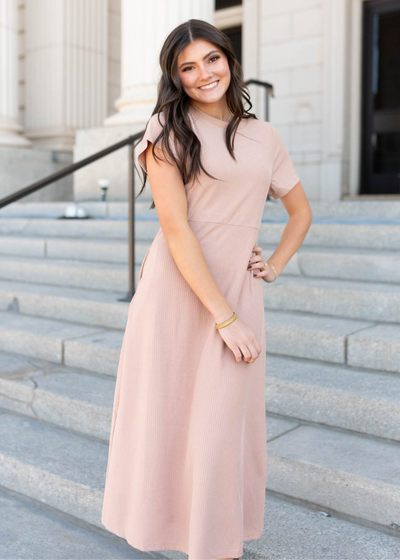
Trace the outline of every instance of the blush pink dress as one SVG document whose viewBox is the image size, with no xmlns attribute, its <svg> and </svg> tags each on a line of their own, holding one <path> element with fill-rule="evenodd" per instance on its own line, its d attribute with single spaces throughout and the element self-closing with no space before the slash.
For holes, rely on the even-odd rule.
<svg viewBox="0 0 400 560">
<path fill-rule="evenodd" d="M 217 179 L 210 178 L 203 172 L 196 182 L 185 186 L 188 204 L 188 223 L 199 242 L 212 276 L 233 311 L 252 329 L 261 345 L 262 353 L 254 363 L 237 362 L 215 327 L 214 319 L 184 278 L 176 264 L 160 227 L 142 262 L 137 289 L 131 302 L 117 372 L 101 524 L 140 551 L 178 550 L 188 554 L 191 560 L 209 560 L 240 557 L 243 553 L 243 541 L 261 538 L 263 528 L 267 455 L 265 404 L 265 328 L 262 279 L 253 277 L 247 266 L 257 239 L 267 194 L 280 199 L 300 180 L 278 131 L 270 123 L 251 118 L 240 123 L 234 145 L 236 161 L 231 158 L 225 144 L 226 122 L 210 116 L 193 105 L 188 109 L 192 126 L 201 143 L 201 157 L 204 168 Z M 147 146 L 157 138 L 161 128 L 156 114 L 149 119 L 144 138 L 136 149 L 140 165 L 146 170 L 145 154 Z"/>
</svg>

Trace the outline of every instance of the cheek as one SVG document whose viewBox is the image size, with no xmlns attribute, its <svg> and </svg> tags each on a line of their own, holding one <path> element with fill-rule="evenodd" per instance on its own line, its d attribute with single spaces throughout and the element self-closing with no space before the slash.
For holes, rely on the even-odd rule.
<svg viewBox="0 0 400 560">
<path fill-rule="evenodd" d="M 222 61 L 218 61 L 218 65 L 217 66 L 216 71 L 219 75 L 229 77 L 230 73 L 228 61 L 220 60 Z"/>
<path fill-rule="evenodd" d="M 196 79 L 194 76 L 193 72 L 184 72 L 180 74 L 180 78 L 182 86 L 186 88 L 188 88 L 195 87 Z"/>
</svg>

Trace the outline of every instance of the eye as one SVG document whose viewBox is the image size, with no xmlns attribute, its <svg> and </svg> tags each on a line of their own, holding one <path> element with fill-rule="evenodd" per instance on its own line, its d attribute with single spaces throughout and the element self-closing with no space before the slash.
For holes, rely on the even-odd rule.
<svg viewBox="0 0 400 560">
<path fill-rule="evenodd" d="M 210 62 L 215 59 L 216 60 L 217 60 L 221 57 L 216 55 L 216 56 L 210 58 L 209 60 Z M 185 71 L 190 69 L 194 67 L 190 66 L 188 66 L 183 69 L 183 72 L 185 72 Z"/>
</svg>

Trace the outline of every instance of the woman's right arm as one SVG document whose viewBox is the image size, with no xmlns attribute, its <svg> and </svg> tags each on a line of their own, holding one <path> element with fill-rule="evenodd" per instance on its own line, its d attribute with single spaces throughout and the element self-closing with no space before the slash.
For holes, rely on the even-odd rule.
<svg viewBox="0 0 400 560">
<path fill-rule="evenodd" d="M 145 155 L 147 171 L 153 197 L 162 230 L 172 255 L 181 273 L 192 289 L 212 315 L 216 323 L 221 323 L 230 317 L 233 312 L 214 280 L 209 269 L 199 242 L 187 221 L 187 200 L 185 188 L 177 166 L 166 161 L 162 150 L 154 145 L 155 153 L 164 161 L 155 160 L 152 154 L 153 143 L 149 142 Z M 235 356 L 236 361 L 241 361 L 243 356 L 244 361 L 251 363 L 257 359 L 261 351 L 261 347 L 252 330 L 238 318 L 218 331 Z"/>
</svg>

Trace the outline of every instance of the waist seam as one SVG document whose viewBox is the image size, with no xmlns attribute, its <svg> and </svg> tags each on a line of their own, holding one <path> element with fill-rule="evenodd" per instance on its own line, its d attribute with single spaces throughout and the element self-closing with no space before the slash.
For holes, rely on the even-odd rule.
<svg viewBox="0 0 400 560">
<path fill-rule="evenodd" d="M 252 226 L 247 226 L 235 224 L 226 223 L 211 221 L 204 221 L 189 219 L 187 219 L 188 222 L 203 223 L 210 223 L 235 227 L 239 227 L 243 228 L 259 230 L 259 228 Z"/>
</svg>

